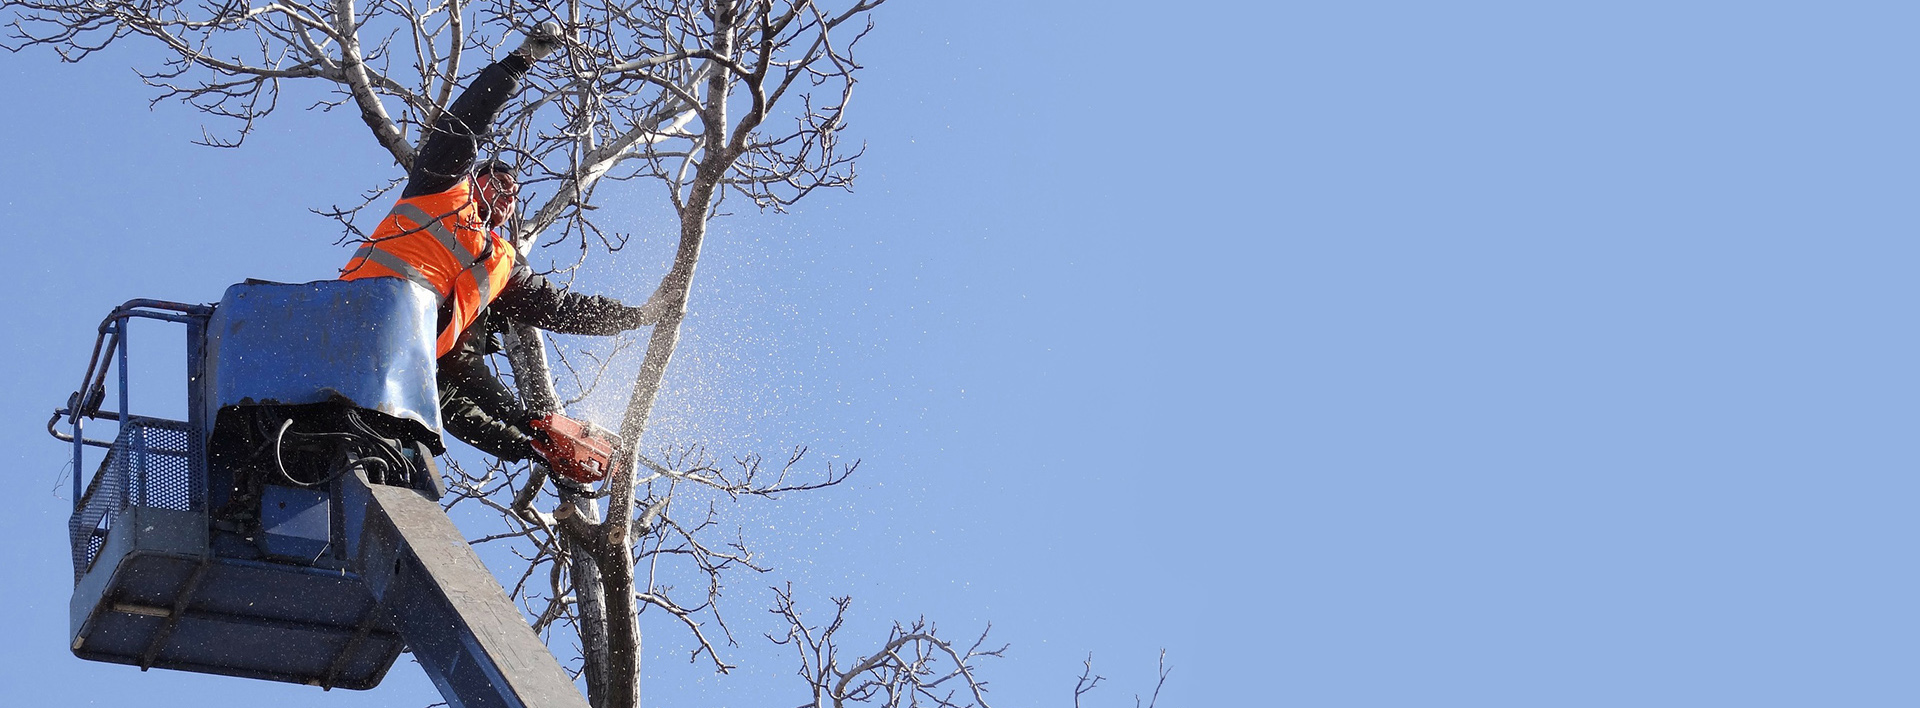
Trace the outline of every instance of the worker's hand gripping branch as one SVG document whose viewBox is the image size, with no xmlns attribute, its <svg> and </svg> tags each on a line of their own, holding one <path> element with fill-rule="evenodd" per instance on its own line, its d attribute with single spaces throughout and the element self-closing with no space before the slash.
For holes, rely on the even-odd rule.
<svg viewBox="0 0 1920 708">
<path fill-rule="evenodd" d="M 533 61 L 539 61 L 556 51 L 568 40 L 558 22 L 546 21 L 529 31 L 524 41 L 513 53 L 524 56 Z"/>
<path fill-rule="evenodd" d="M 665 318 L 671 306 L 671 301 L 656 292 L 647 302 L 638 307 L 626 306 L 620 314 L 617 325 L 624 330 L 630 330 L 645 326 L 656 325 Z"/>
</svg>

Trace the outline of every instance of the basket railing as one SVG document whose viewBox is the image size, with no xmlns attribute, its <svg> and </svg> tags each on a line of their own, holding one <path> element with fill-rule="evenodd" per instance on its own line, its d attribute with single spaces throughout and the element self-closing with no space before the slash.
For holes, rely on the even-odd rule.
<svg viewBox="0 0 1920 708">
<path fill-rule="evenodd" d="M 213 307 L 140 299 L 119 306 L 101 323 L 81 386 L 48 422 L 48 433 L 72 445 L 74 509 L 69 524 L 76 584 L 92 565 L 117 519 L 131 506 L 182 511 L 205 511 L 206 500 L 200 382 L 203 365 L 203 332 Z M 129 320 L 137 318 L 187 324 L 188 422 L 132 415 L 129 409 Z M 117 421 L 119 429 L 112 442 L 86 438 L 86 420 Z M 108 448 L 106 456 L 82 491 L 85 446 Z M 104 410 L 109 369 L 117 370 L 117 410 Z"/>
</svg>

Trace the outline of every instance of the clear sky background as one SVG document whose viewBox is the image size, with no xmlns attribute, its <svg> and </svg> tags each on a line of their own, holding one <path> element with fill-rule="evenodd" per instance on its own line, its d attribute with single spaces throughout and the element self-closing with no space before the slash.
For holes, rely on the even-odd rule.
<svg viewBox="0 0 1920 708">
<path fill-rule="evenodd" d="M 648 705 L 783 706 L 803 702 L 791 659 L 763 647 L 765 585 L 788 580 L 816 612 L 837 594 L 855 596 L 849 651 L 924 613 L 955 639 L 991 626 L 1009 655 L 984 665 L 995 706 L 1066 706 L 1084 656 L 1110 679 L 1085 704 L 1122 707 L 1150 688 L 1159 649 L 1174 667 L 1161 706 L 1910 706 L 1920 703 L 1920 575 L 1916 575 L 1916 218 L 1915 6 L 1888 2 L 1339 3 L 895 2 L 877 13 L 850 134 L 869 145 L 854 194 L 817 194 L 792 216 L 741 213 L 716 224 L 661 415 L 663 430 L 731 452 L 809 444 L 821 456 L 865 461 L 847 487 L 737 515 L 778 571 L 735 580 L 736 676 L 688 665 L 679 628 L 647 615 Z M 0 59 L 1 215 L 15 259 L 0 288 L 8 376 L 0 387 L 13 494 L 6 514 L 0 683 L 16 705 L 425 706 L 439 697 L 405 660 L 372 692 L 334 691 L 81 662 L 67 652 L 66 450 L 41 428 L 77 383 L 99 317 L 134 296 L 206 302 L 245 276 L 294 282 L 329 277 L 347 254 L 311 207 L 344 202 L 393 171 L 351 114 L 284 110 L 239 152 L 194 147 L 202 116 L 172 103 L 155 106 L 127 68 L 144 52 L 114 51 L 75 67 L 36 51 Z M 590 288 L 636 300 L 649 290 L 674 238 L 651 196 L 630 205 L 634 264 L 594 274 Z"/>
</svg>

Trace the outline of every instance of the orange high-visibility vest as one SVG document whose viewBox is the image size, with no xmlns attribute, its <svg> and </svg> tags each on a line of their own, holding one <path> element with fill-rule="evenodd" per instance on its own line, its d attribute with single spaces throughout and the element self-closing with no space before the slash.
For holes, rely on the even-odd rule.
<svg viewBox="0 0 1920 708">
<path fill-rule="evenodd" d="M 369 239 L 342 268 L 340 279 L 349 280 L 373 277 L 400 277 L 432 290 L 443 302 L 452 297 L 452 321 L 437 336 L 436 357 L 451 352 L 458 338 L 507 283 L 515 262 L 516 251 L 509 241 L 493 233 L 478 213 L 478 204 L 472 196 L 472 181 L 468 178 L 447 191 L 399 200 Z"/>
</svg>

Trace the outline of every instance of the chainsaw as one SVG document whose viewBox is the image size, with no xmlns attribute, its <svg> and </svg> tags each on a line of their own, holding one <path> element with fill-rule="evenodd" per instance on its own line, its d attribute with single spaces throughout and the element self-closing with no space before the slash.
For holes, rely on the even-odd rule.
<svg viewBox="0 0 1920 708">
<path fill-rule="evenodd" d="M 535 436 L 532 445 L 553 472 L 579 483 L 588 484 L 604 480 L 615 467 L 613 460 L 618 441 L 612 432 L 590 422 L 578 421 L 556 413 L 534 418 L 527 426 L 542 434 Z"/>
</svg>

